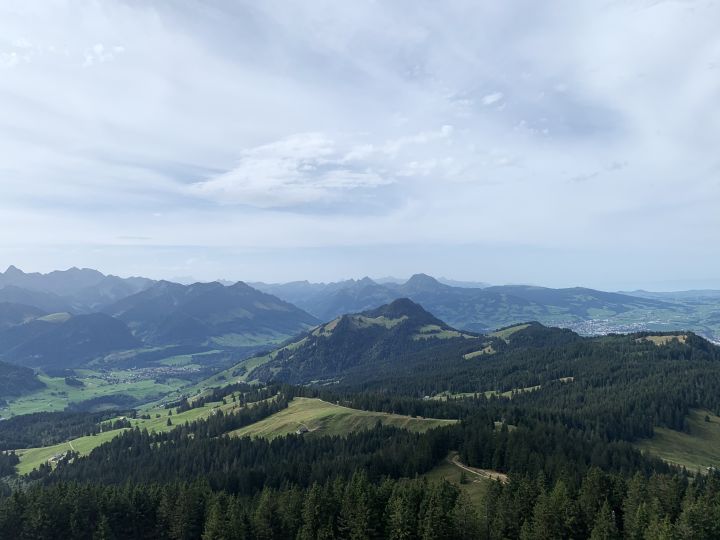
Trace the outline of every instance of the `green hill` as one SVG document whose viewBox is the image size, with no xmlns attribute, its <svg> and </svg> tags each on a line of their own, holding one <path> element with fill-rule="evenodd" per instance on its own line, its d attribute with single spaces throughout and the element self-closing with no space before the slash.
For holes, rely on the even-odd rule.
<svg viewBox="0 0 720 540">
<path fill-rule="evenodd" d="M 378 422 L 384 425 L 421 432 L 436 427 L 453 424 L 455 420 L 446 420 L 423 418 L 414 418 L 409 416 L 352 409 L 317 399 L 296 397 L 290 403 L 287 408 L 263 420 L 235 431 L 230 435 L 273 438 L 307 430 L 307 435 L 342 435 L 374 427 Z"/>
<path fill-rule="evenodd" d="M 4 362 L 0 362 L 0 402 L 4 401 L 9 398 L 19 396 L 43 389 L 45 386 L 38 378 L 32 370 L 27 368 L 13 365 Z"/>
<path fill-rule="evenodd" d="M 138 346 L 139 342 L 130 332 L 123 322 L 105 314 L 96 313 L 87 315 L 53 317 L 36 319 L 24 324 L 11 327 L 0 334 L 0 357 L 6 361 L 35 368 L 69 368 L 83 366 L 88 362 L 116 350 L 131 349 Z"/>
<path fill-rule="evenodd" d="M 480 339 L 477 335 L 457 331 L 433 316 L 417 304 L 407 299 L 400 299 L 371 311 L 339 317 L 328 323 L 319 326 L 297 340 L 266 355 L 247 375 L 248 380 L 258 379 L 262 381 L 275 380 L 292 383 L 304 383 L 348 378 L 358 371 L 375 370 L 381 371 L 384 364 L 392 364 L 409 353 L 425 351 L 434 347 L 466 345 Z"/>
</svg>

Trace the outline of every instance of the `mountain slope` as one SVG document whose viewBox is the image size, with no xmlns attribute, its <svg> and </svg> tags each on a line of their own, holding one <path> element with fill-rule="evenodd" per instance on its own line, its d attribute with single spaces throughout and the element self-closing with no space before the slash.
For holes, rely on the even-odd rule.
<svg viewBox="0 0 720 540">
<path fill-rule="evenodd" d="M 9 328 L 0 334 L 0 358 L 7 362 L 37 368 L 66 368 L 79 367 L 90 361 L 117 350 L 136 348 L 140 343 L 132 335 L 124 323 L 105 314 L 95 314 L 59 317 L 54 319 L 42 318 Z"/>
<path fill-rule="evenodd" d="M 433 316 L 417 304 L 407 299 L 398 299 L 391 303 L 372 310 L 350 315 L 344 315 L 318 327 L 295 341 L 269 354 L 265 360 L 249 374 L 248 379 L 275 380 L 293 383 L 301 383 L 350 377 L 354 370 L 379 368 L 385 364 L 391 364 L 406 355 L 411 353 L 449 345 L 467 347 L 468 342 L 476 342 L 479 338 L 474 335 L 459 332 Z"/>
<path fill-rule="evenodd" d="M 9 364 L 4 362 L 0 362 L 0 401 L 12 397 L 16 397 L 45 387 L 44 383 L 40 381 L 32 370 L 24 367 Z"/>
<path fill-rule="evenodd" d="M 7 302 L 0 302 L 0 331 L 4 330 L 13 326 L 25 323 L 47 314 L 36 307 Z"/>
<path fill-rule="evenodd" d="M 220 347 L 242 347 L 281 341 L 292 335 L 302 332 L 318 322 L 315 318 L 296 307 L 273 296 L 261 292 L 241 282 L 227 287 L 217 283 L 198 283 L 188 286 L 162 281 L 141 292 L 126 298 L 106 308 L 105 312 L 117 317 L 127 323 L 135 335 L 152 344 L 205 343 Z"/>
<path fill-rule="evenodd" d="M 50 292 L 32 290 L 26 289 L 12 285 L 6 285 L 0 289 L 0 302 L 20 304 L 33 307 L 39 310 L 49 313 L 69 311 L 72 310 L 71 302 L 67 299 Z"/>
</svg>

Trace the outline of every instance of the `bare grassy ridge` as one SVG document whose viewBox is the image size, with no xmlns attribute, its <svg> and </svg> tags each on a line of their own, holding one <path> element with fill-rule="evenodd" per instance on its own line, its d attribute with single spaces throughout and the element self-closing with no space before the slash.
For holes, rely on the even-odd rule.
<svg viewBox="0 0 720 540">
<path fill-rule="evenodd" d="M 455 420 L 430 419 L 354 409 L 311 398 L 295 398 L 286 409 L 256 423 L 242 428 L 231 433 L 232 436 L 246 436 L 274 438 L 294 433 L 303 426 L 307 429 L 309 435 L 341 435 L 374 427 L 378 421 L 385 425 L 421 432 L 432 428 L 455 423 Z"/>
</svg>

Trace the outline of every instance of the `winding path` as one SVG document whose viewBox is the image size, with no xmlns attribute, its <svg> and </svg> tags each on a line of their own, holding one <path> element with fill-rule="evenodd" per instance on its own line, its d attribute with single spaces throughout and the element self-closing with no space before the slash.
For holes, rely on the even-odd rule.
<svg viewBox="0 0 720 540">
<path fill-rule="evenodd" d="M 447 461 L 463 470 L 473 474 L 484 479 L 494 480 L 492 481 L 498 480 L 503 483 L 506 483 L 510 480 L 506 474 L 495 471 L 470 467 L 465 465 L 460 462 L 458 454 L 452 454 L 454 455 L 446 457 Z"/>
</svg>

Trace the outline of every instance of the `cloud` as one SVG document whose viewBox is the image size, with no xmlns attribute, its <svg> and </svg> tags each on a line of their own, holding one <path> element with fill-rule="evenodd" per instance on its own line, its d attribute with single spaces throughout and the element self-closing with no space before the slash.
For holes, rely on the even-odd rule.
<svg viewBox="0 0 720 540">
<path fill-rule="evenodd" d="M 85 50 L 84 57 L 83 67 L 89 67 L 96 64 L 101 64 L 112 60 L 119 54 L 125 53 L 125 48 L 119 44 L 112 47 L 106 47 L 103 43 L 98 43 Z"/>
<path fill-rule="evenodd" d="M 362 159 L 372 153 L 372 147 L 361 147 L 342 151 L 334 140 L 321 133 L 306 133 L 288 137 L 278 141 L 242 151 L 239 163 L 229 171 L 189 186 L 189 193 L 205 197 L 224 204 L 241 204 L 263 208 L 290 207 L 311 203 L 332 201 L 337 202 L 353 196 L 354 191 L 371 189 L 394 183 L 393 178 L 384 177 L 372 170 L 371 165 Z"/>
<path fill-rule="evenodd" d="M 495 104 L 503 100 L 504 96 L 503 92 L 497 92 L 489 94 L 482 97 L 481 101 L 483 105 L 488 106 Z"/>
</svg>

